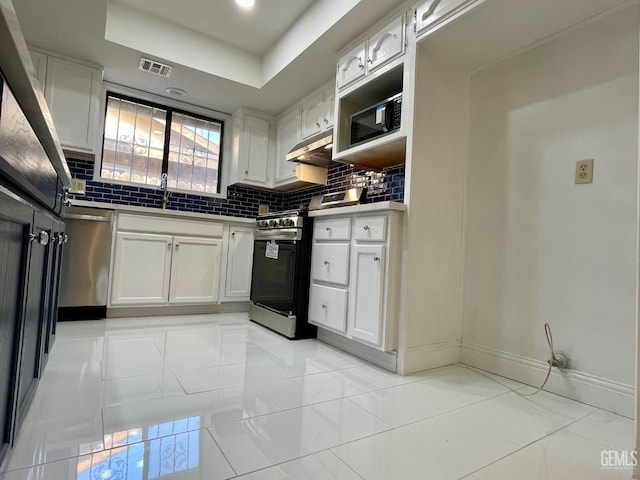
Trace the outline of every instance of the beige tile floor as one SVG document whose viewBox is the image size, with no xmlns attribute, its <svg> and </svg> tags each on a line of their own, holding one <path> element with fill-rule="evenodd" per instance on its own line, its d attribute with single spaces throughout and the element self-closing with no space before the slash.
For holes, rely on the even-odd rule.
<svg viewBox="0 0 640 480">
<path fill-rule="evenodd" d="M 209 480 L 235 478 L 250 479 L 372 480 L 377 479 L 558 480 L 631 478 L 631 471 L 601 468 L 601 451 L 634 449 L 634 421 L 545 392 L 529 398 L 518 394 L 524 385 L 457 365 L 449 366 L 405 377 L 394 375 L 315 340 L 289 341 L 247 320 L 246 314 L 209 315 L 60 323 L 57 341 L 10 460 L 4 480 Z"/>
</svg>

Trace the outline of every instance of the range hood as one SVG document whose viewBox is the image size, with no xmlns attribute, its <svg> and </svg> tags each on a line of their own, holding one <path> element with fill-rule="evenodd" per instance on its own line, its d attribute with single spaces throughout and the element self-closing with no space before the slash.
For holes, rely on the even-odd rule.
<svg viewBox="0 0 640 480">
<path fill-rule="evenodd" d="M 333 136 L 332 131 L 329 130 L 315 135 L 304 140 L 293 147 L 291 151 L 284 157 L 289 161 L 308 164 L 323 167 L 327 167 L 333 163 L 332 158 Z"/>
</svg>

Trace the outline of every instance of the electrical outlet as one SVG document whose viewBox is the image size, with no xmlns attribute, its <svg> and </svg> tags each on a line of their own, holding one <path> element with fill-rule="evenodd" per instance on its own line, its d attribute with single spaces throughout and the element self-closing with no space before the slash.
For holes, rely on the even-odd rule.
<svg viewBox="0 0 640 480">
<path fill-rule="evenodd" d="M 580 160 L 576 162 L 575 184 L 587 184 L 593 182 L 593 175 L 594 159 L 588 159 L 584 160 Z"/>
<path fill-rule="evenodd" d="M 77 194 L 85 194 L 86 188 L 86 180 L 76 178 L 72 178 L 72 185 L 69 191 L 70 193 Z"/>
</svg>

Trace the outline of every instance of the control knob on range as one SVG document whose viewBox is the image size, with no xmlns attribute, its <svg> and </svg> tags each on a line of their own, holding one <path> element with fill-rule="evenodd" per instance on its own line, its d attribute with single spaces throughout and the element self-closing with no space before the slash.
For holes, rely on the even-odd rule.
<svg viewBox="0 0 640 480">
<path fill-rule="evenodd" d="M 278 225 L 282 227 L 285 226 L 286 222 L 286 220 L 281 218 L 281 219 L 278 220 Z"/>
<path fill-rule="evenodd" d="M 271 228 L 272 227 L 276 226 L 276 220 L 272 220 L 274 219 L 270 220 L 269 220 L 268 224 Z"/>
<path fill-rule="evenodd" d="M 287 222 L 284 224 L 288 227 L 293 227 L 295 223 L 293 219 L 291 218 L 287 218 L 285 222 Z"/>
</svg>

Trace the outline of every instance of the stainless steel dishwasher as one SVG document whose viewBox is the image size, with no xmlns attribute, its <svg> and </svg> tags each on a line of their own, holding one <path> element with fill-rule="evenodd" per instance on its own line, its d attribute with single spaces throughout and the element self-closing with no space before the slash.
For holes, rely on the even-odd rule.
<svg viewBox="0 0 640 480">
<path fill-rule="evenodd" d="M 79 207 L 71 207 L 64 210 L 63 215 L 69 240 L 65 248 L 61 277 L 59 304 L 59 320 L 88 320 L 106 317 L 107 294 L 108 290 L 111 248 L 113 210 Z"/>
</svg>

